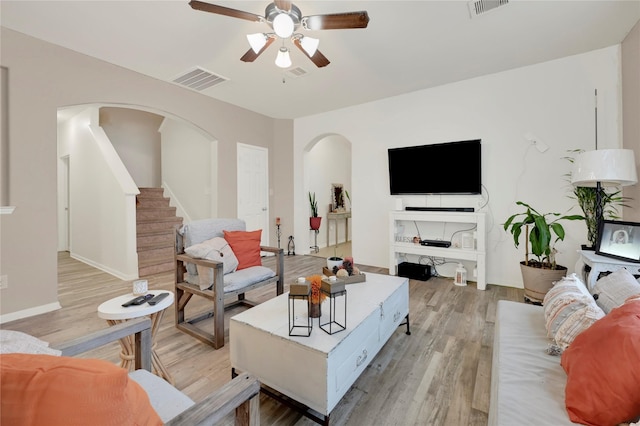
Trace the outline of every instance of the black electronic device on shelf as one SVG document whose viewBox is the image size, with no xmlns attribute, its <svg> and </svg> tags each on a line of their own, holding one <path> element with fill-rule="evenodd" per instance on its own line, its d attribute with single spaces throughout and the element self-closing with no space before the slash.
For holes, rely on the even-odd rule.
<svg viewBox="0 0 640 426">
<path fill-rule="evenodd" d="M 438 247 L 447 248 L 451 246 L 451 242 L 450 241 L 438 240 L 434 240 L 426 239 L 420 241 L 420 244 L 424 246 L 431 246 Z"/>
<path fill-rule="evenodd" d="M 425 211 L 446 212 L 474 212 L 474 207 L 420 207 L 408 206 L 404 208 L 407 211 Z"/>
</svg>

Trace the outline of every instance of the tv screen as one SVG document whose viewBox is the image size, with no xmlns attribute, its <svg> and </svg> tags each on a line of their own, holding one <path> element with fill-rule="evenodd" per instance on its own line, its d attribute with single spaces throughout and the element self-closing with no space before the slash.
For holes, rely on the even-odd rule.
<svg viewBox="0 0 640 426">
<path fill-rule="evenodd" d="M 392 195 L 452 194 L 481 194 L 481 139 L 428 145 L 414 146 L 388 149 L 390 191 Z"/>
</svg>

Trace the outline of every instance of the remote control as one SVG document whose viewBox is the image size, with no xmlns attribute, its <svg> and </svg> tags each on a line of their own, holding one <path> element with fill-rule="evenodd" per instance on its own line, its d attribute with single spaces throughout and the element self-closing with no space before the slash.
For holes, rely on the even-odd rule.
<svg viewBox="0 0 640 426">
<path fill-rule="evenodd" d="M 152 298 L 153 299 L 148 300 L 148 304 L 151 305 L 155 305 L 169 295 L 169 293 L 161 293 Z"/>
<path fill-rule="evenodd" d="M 152 294 L 148 294 L 143 296 L 139 296 L 135 298 L 130 300 L 121 306 L 126 307 L 134 305 L 140 305 L 153 298 L 155 296 Z"/>
</svg>

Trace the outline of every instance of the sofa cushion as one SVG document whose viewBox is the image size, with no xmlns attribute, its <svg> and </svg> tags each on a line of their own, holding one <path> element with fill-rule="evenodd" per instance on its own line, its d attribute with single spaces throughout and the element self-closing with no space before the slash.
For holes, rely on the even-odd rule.
<svg viewBox="0 0 640 426">
<path fill-rule="evenodd" d="M 161 425 L 162 421 L 152 407 L 146 393 L 136 382 L 130 380 L 126 370 L 102 360 L 26 354 L 0 354 L 1 424 L 24 425 L 74 425 Z"/>
<path fill-rule="evenodd" d="M 275 272 L 270 268 L 262 266 L 253 266 L 235 272 L 224 277 L 224 289 L 225 293 L 228 292 L 240 290 L 250 285 L 275 277 Z"/>
<path fill-rule="evenodd" d="M 196 258 L 219 261 L 223 263 L 223 273 L 227 274 L 235 271 L 238 265 L 238 260 L 228 242 L 223 237 L 214 237 L 214 238 L 207 240 L 189 247 L 185 248 L 185 253 L 192 257 Z"/>
<path fill-rule="evenodd" d="M 627 269 L 622 268 L 604 277 L 600 278 L 595 284 L 591 292 L 595 298 L 597 294 L 596 303 L 602 308 L 605 313 L 609 313 L 613 308 L 621 306 L 625 300 L 634 295 L 640 294 L 640 284 Z"/>
<path fill-rule="evenodd" d="M 548 337 L 552 338 L 560 351 L 566 349 L 579 334 L 588 328 L 596 321 L 606 315 L 596 303 L 576 274 L 571 274 L 555 283 L 545 296 L 543 303 L 546 329 Z"/>
<path fill-rule="evenodd" d="M 633 420 L 640 416 L 640 299 L 634 299 L 613 310 L 606 316 L 577 337 L 572 344 L 562 355 L 561 364 L 567 374 L 567 380 L 565 402 L 570 419 L 574 422 L 592 425 L 615 425 L 622 422 Z"/>
<path fill-rule="evenodd" d="M 260 247 L 262 229 L 258 230 L 252 231 L 232 231 L 224 230 L 224 237 L 230 245 L 238 260 L 237 270 L 245 269 L 254 266 L 261 266 Z"/>
<path fill-rule="evenodd" d="M 558 358 L 549 356 L 544 352 L 548 342 L 544 324 L 543 307 L 512 301 L 501 300 L 497 303 L 491 374 L 491 390 L 488 426 L 547 426 L 574 425 L 569 421 L 564 404 L 564 389 L 566 382 L 566 377 L 560 364 Z"/>
</svg>

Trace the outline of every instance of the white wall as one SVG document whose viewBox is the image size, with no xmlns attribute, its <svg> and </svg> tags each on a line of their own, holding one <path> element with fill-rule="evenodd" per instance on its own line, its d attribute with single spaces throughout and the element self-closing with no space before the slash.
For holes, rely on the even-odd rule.
<svg viewBox="0 0 640 426">
<path fill-rule="evenodd" d="M 599 144 L 601 148 L 621 146 L 620 75 L 620 46 L 615 46 L 580 55 L 464 81 L 327 113 L 295 120 L 294 144 L 297 158 L 323 133 L 341 134 L 352 143 L 353 193 L 357 200 L 353 207 L 353 254 L 360 264 L 388 267 L 388 213 L 395 205 L 388 188 L 387 148 L 478 138 L 482 138 L 483 170 L 482 178 L 490 199 L 485 211 L 488 217 L 487 280 L 490 284 L 522 286 L 518 262 L 524 258 L 523 244 L 517 251 L 501 226 L 508 216 L 518 211 L 514 203 L 520 199 L 543 211 L 565 212 L 574 206 L 562 175 L 569 171 L 568 163 L 561 158 L 571 149 L 594 149 L 594 88 L 599 90 Z M 566 225 L 568 238 L 558 245 L 560 262 L 572 270 L 577 258 L 576 250 L 586 239 L 586 228 L 583 223 L 574 222 Z M 477 205 L 479 197 L 443 197 L 413 197 L 404 204 L 449 205 Z M 297 235 L 306 235 L 308 209 L 303 185 L 295 185 Z M 523 138 L 526 133 L 534 134 L 551 148 L 541 154 Z M 301 164 L 296 164 L 294 182 L 301 182 L 306 171 Z M 451 172 L 455 173 L 455 159 L 451 159 Z M 573 212 L 580 213 L 576 205 Z"/>
<path fill-rule="evenodd" d="M 187 126 L 171 118 L 165 118 L 160 129 L 162 144 L 162 185 L 170 191 L 172 204 L 179 208 L 179 217 L 181 213 L 186 221 L 217 217 L 217 142 L 211 140 L 192 126 Z"/>
<path fill-rule="evenodd" d="M 102 107 L 99 111 L 100 124 L 138 187 L 161 187 L 161 155 L 159 127 L 164 117 L 149 112 L 128 108 Z"/>
<path fill-rule="evenodd" d="M 637 117 L 640 117 L 640 20 L 623 41 L 621 46 L 622 62 L 623 111 L 623 141 L 624 148 L 634 150 L 637 171 L 640 175 L 640 121 Z M 623 217 L 625 221 L 631 221 L 640 222 L 640 184 L 624 187 L 623 195 L 629 199 L 627 206 L 623 210 Z"/>
</svg>

